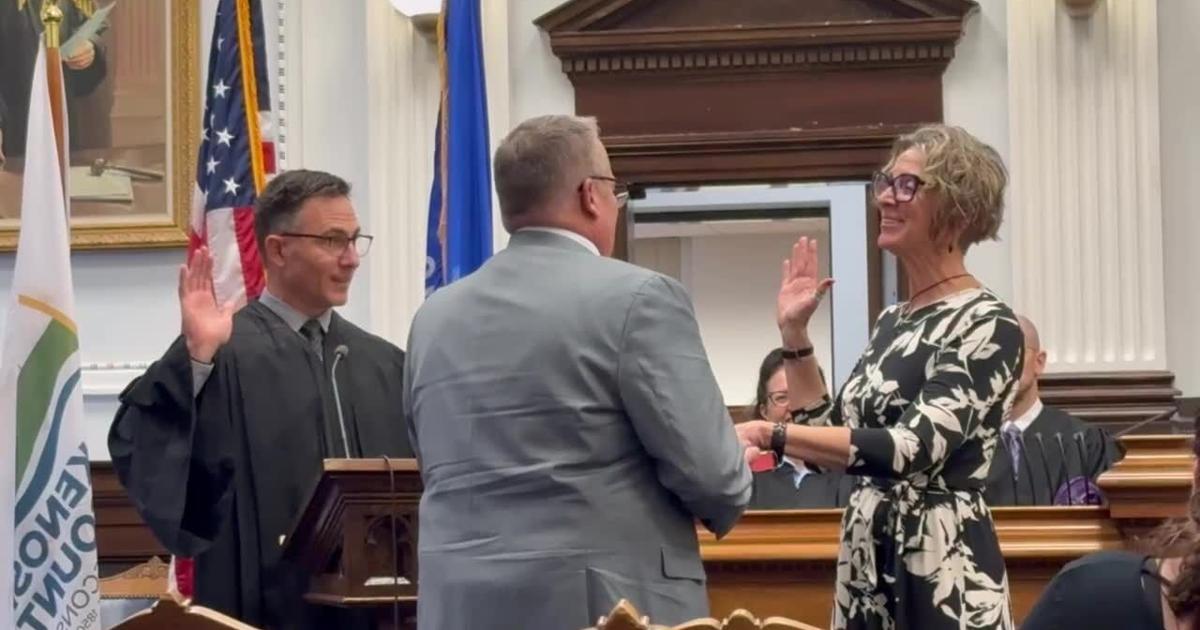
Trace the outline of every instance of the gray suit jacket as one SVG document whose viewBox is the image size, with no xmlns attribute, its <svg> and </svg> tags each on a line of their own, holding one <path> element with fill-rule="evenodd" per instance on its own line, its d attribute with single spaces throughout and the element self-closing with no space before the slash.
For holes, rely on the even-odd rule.
<svg viewBox="0 0 1200 630">
<path fill-rule="evenodd" d="M 678 282 L 646 269 L 593 254 L 560 234 L 519 232 L 477 272 L 433 294 L 419 309 L 412 326 L 404 375 L 406 412 L 425 487 L 420 506 L 418 623 L 421 629 L 573 630 L 589 626 L 624 596 L 657 623 L 675 624 L 708 614 L 704 570 L 698 552 L 695 518 L 720 536 L 732 527 L 751 498 L 751 478 L 701 342 L 690 299 Z"/>
</svg>

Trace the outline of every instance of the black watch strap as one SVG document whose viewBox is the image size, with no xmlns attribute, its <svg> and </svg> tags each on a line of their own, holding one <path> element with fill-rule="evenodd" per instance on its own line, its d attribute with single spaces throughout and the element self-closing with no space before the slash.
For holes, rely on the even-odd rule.
<svg viewBox="0 0 1200 630">
<path fill-rule="evenodd" d="M 786 429 L 788 423 L 776 423 L 772 431 L 770 447 L 776 457 L 776 464 L 782 464 L 784 456 L 787 436 Z"/>
<path fill-rule="evenodd" d="M 810 347 L 799 349 L 791 349 L 785 348 L 781 350 L 781 357 L 785 360 L 798 360 L 812 355 L 814 351 L 814 346 L 808 346 Z"/>
</svg>

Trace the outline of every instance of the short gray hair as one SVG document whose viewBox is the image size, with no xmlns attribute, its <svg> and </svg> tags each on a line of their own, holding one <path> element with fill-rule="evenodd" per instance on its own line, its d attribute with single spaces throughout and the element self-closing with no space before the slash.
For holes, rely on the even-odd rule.
<svg viewBox="0 0 1200 630">
<path fill-rule="evenodd" d="M 591 169 L 595 168 L 593 152 L 599 140 L 599 129 L 595 118 L 564 115 L 546 115 L 529 119 L 521 123 L 506 136 L 496 151 L 493 164 L 495 181 L 503 222 L 507 228 L 515 221 L 535 213 L 561 194 L 592 173 Z"/>
<path fill-rule="evenodd" d="M 900 137 L 895 141 L 886 169 L 890 168 L 907 149 L 919 149 L 924 157 L 923 175 L 928 189 L 942 194 L 943 202 L 933 217 L 934 237 L 951 228 L 961 229 L 960 245 L 965 252 L 973 244 L 990 239 L 996 239 L 1003 220 L 1004 202 L 1004 191 L 1007 184 L 1007 171 L 1002 159 L 997 151 L 960 127 L 932 123 Z"/>
</svg>

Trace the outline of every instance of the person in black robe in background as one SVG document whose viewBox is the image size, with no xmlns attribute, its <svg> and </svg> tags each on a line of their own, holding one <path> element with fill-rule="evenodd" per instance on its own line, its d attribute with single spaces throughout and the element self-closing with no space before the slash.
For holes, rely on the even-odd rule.
<svg viewBox="0 0 1200 630">
<path fill-rule="evenodd" d="M 1001 439 L 994 454 L 985 491 L 985 499 L 990 506 L 1100 505 L 1105 499 L 1094 481 L 1124 456 L 1124 449 L 1109 433 L 1057 409 L 1042 404 L 1037 380 L 1044 371 L 1046 358 L 1036 327 L 1026 317 L 1018 316 L 1024 334 L 1026 359 L 1013 406 L 1001 430 Z"/>
<path fill-rule="evenodd" d="M 33 72 L 43 26 L 40 15 L 45 0 L 0 0 L 0 165 L 8 158 L 21 158 L 25 154 L 26 128 Z M 69 56 L 63 55 L 64 86 L 66 90 L 72 148 L 77 146 L 76 138 L 82 134 L 73 122 L 79 117 L 75 109 L 76 100 L 93 92 L 107 76 L 107 53 L 102 41 L 102 31 L 88 40 Z M 58 5 L 63 12 L 61 39 L 64 44 L 95 12 L 94 0 L 59 0 Z"/>
<path fill-rule="evenodd" d="M 303 602 L 308 577 L 304 571 L 281 558 L 280 539 L 289 532 L 320 474 L 322 458 L 391 456 L 411 457 L 400 401 L 404 353 L 397 347 L 354 326 L 331 309 L 346 302 L 350 281 L 371 239 L 360 233 L 346 182 L 325 172 L 289 171 L 275 177 L 258 198 L 255 211 L 255 232 L 267 269 L 267 288 L 261 298 L 233 314 L 231 305 L 218 306 L 213 293 L 210 253 L 201 247 L 181 270 L 179 292 L 184 334 L 124 392 L 108 439 L 114 467 L 137 509 L 162 544 L 175 555 L 195 556 L 195 601 L 262 628 L 365 628 L 373 625 L 366 611 L 317 607 Z M 334 362 L 345 435 L 336 406 L 331 375 Z"/>
<path fill-rule="evenodd" d="M 755 472 L 753 476 L 752 497 L 748 509 L 770 510 L 775 509 L 844 508 L 858 478 L 838 472 L 821 472 L 811 471 L 801 463 L 786 458 L 772 470 Z M 787 385 L 781 349 L 775 348 L 764 357 L 759 372 L 753 418 L 777 422 L 791 422 L 791 415 L 788 408 Z"/>
</svg>

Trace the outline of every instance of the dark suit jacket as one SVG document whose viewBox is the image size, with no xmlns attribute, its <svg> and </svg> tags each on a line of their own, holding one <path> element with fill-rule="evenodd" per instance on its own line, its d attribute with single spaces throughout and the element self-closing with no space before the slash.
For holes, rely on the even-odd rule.
<svg viewBox="0 0 1200 630">
<path fill-rule="evenodd" d="M 811 472 L 804 477 L 797 488 L 794 481 L 794 468 L 789 462 L 771 471 L 755 473 L 753 483 L 753 494 L 749 509 L 762 510 L 840 508 L 847 504 L 849 495 L 856 485 L 857 477 L 837 472 Z"/>
</svg>

